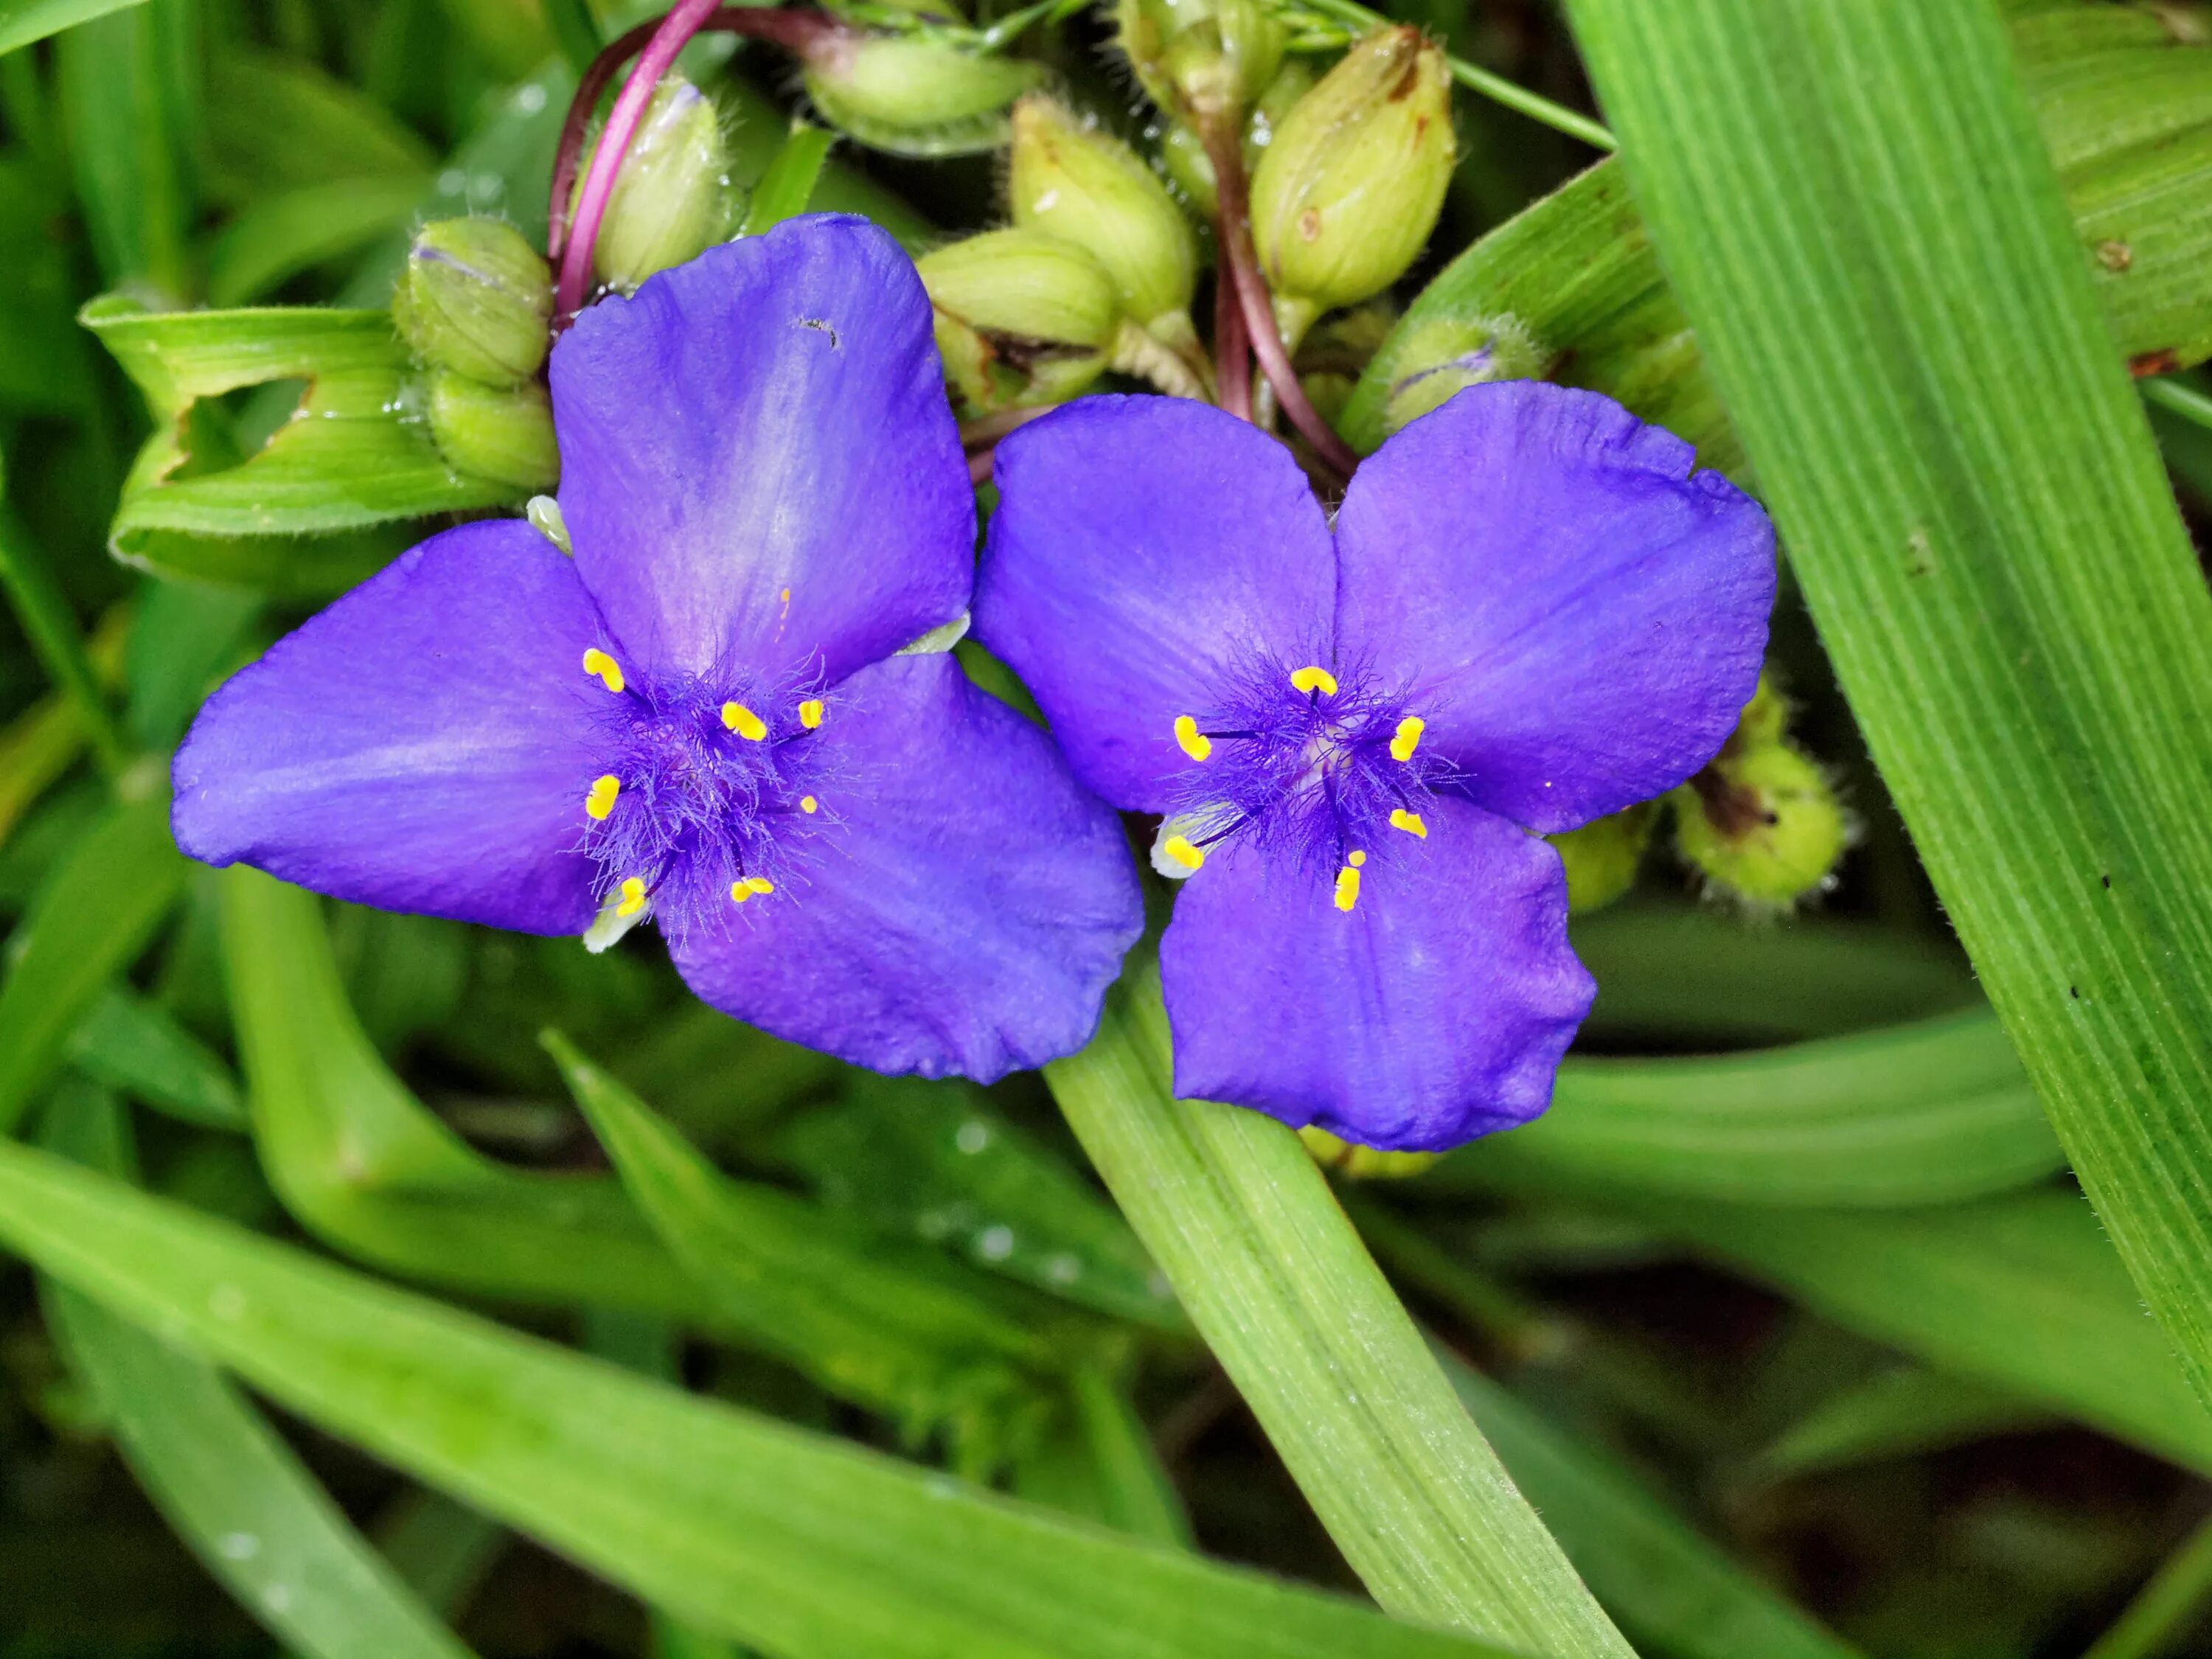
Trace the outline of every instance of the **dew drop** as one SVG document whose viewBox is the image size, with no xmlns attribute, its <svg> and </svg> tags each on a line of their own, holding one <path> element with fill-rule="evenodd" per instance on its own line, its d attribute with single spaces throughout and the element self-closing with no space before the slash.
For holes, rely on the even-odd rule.
<svg viewBox="0 0 2212 1659">
<path fill-rule="evenodd" d="M 970 1120 L 961 1126 L 956 1133 L 955 1143 L 957 1149 L 964 1154 L 974 1155 L 981 1153 L 989 1143 L 991 1133 L 988 1125 L 979 1120 Z"/>
<path fill-rule="evenodd" d="M 1082 1276 L 1083 1264 L 1075 1255 L 1066 1252 L 1057 1252 L 1048 1257 L 1044 1264 L 1046 1275 L 1053 1283 L 1064 1285 L 1074 1284 Z"/>
<path fill-rule="evenodd" d="M 242 1562 L 254 1559 L 261 1550 L 261 1540 L 254 1534 L 243 1532 L 234 1532 L 224 1534 L 218 1541 L 218 1550 L 228 1559 Z"/>
<path fill-rule="evenodd" d="M 547 101 L 547 94 L 543 85 L 532 82 L 520 88 L 515 95 L 514 103 L 517 111 L 526 114 L 533 114 L 544 110 Z"/>
<path fill-rule="evenodd" d="M 987 1261 L 1003 1261 L 1012 1254 L 1016 1238 L 1012 1229 L 1003 1224 L 994 1224 L 983 1231 L 977 1238 L 976 1246 L 979 1254 Z"/>
</svg>

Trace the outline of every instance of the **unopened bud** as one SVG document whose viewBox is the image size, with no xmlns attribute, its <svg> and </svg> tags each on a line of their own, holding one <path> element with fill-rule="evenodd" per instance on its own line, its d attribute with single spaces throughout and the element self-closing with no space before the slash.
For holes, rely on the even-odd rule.
<svg viewBox="0 0 2212 1659">
<path fill-rule="evenodd" d="M 1410 326 L 1393 360 L 1391 386 L 1384 410 L 1384 429 L 1393 434 L 1413 420 L 1442 406 L 1461 390 L 1493 381 L 1540 377 L 1547 355 L 1527 326 L 1510 315 L 1464 318 L 1438 317 Z"/>
<path fill-rule="evenodd" d="M 1657 814 L 1656 805 L 1647 801 L 1547 838 L 1560 854 L 1565 870 L 1570 914 L 1583 914 L 1607 906 L 1625 895 L 1633 884 Z"/>
<path fill-rule="evenodd" d="M 432 436 L 446 461 L 458 471 L 515 486 L 520 490 L 550 490 L 558 480 L 559 463 L 549 397 L 543 385 L 534 381 L 509 388 L 490 386 L 447 368 L 433 372 L 428 387 L 428 418 Z"/>
<path fill-rule="evenodd" d="M 1034 231 L 1013 229 L 975 235 L 933 251 L 917 261 L 917 270 L 932 300 L 937 342 L 949 380 L 969 415 L 1060 402 L 1081 392 L 1103 371 L 1124 321 L 1114 283 L 1100 263 L 1080 246 Z"/>
<path fill-rule="evenodd" d="M 1449 83 L 1443 54 L 1412 27 L 1392 27 L 1365 36 L 1291 110 L 1256 165 L 1252 183 L 1251 218 L 1259 258 L 1288 316 L 1284 320 L 1356 303 L 1387 289 L 1412 264 L 1434 228 L 1451 172 L 1455 146 L 1449 116 Z"/>
<path fill-rule="evenodd" d="M 981 152 L 998 148 L 1008 136 L 1007 108 L 1037 78 L 1036 66 L 993 54 L 974 52 L 924 37 L 838 34 L 808 54 L 805 88 L 824 120 L 863 144 L 893 155 L 925 158 Z"/>
<path fill-rule="evenodd" d="M 622 162 L 593 248 L 593 266 L 603 281 L 627 294 L 655 272 L 687 262 L 730 234 L 737 198 L 729 178 L 729 157 L 716 106 L 686 80 L 672 74 L 659 84 Z"/>
<path fill-rule="evenodd" d="M 1089 252 L 1112 277 L 1127 314 L 1141 325 L 1187 314 L 1195 286 L 1199 252 L 1192 228 L 1157 175 L 1127 144 L 1046 96 L 1036 94 L 1020 100 L 1013 110 L 1008 200 L 1016 228 L 1049 234 Z"/>
<path fill-rule="evenodd" d="M 1422 1173 L 1437 1162 L 1442 1155 L 1435 1152 L 1384 1151 L 1348 1141 L 1310 1124 L 1297 1132 L 1315 1163 L 1354 1179 L 1407 1177 Z"/>
<path fill-rule="evenodd" d="M 1778 688 L 1771 674 L 1762 672 L 1753 696 L 1740 714 L 1738 724 L 1724 757 L 1731 750 L 1782 741 L 1790 713 L 1788 702 Z"/>
<path fill-rule="evenodd" d="M 393 293 L 392 308 L 395 327 L 425 362 L 459 371 L 489 385 L 510 386 L 534 376 L 547 355 L 554 284 L 545 259 L 514 226 L 498 218 L 476 216 L 432 222 L 417 232 Z"/>
<path fill-rule="evenodd" d="M 1849 841 L 1849 824 L 1832 787 L 1816 763 L 1784 743 L 1768 743 L 1746 748 L 1712 764 L 1675 793 L 1677 846 L 1716 887 L 1759 909 L 1787 907 L 1826 886 Z"/>
<path fill-rule="evenodd" d="M 1316 75 L 1304 58 L 1287 58 L 1257 96 L 1245 125 L 1243 150 L 1248 176 L 1278 132 L 1282 120 L 1316 83 Z M 1218 216 L 1218 195 L 1212 162 L 1197 132 L 1182 121 L 1172 121 L 1161 138 L 1159 154 L 1164 170 L 1200 215 L 1209 221 Z"/>
<path fill-rule="evenodd" d="M 1287 31 L 1260 0 L 1120 0 L 1116 7 L 1117 43 L 1145 90 L 1163 110 L 1186 118 L 1237 121 L 1276 73 L 1287 44 Z"/>
</svg>

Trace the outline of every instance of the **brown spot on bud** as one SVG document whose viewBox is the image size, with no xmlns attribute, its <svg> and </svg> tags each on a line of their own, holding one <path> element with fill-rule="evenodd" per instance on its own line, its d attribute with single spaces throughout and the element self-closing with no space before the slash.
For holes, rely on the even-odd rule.
<svg viewBox="0 0 2212 1659">
<path fill-rule="evenodd" d="M 2132 249 L 2126 241 L 2117 240 L 2108 240 L 2100 243 L 2095 249 L 2095 256 L 2101 265 L 2113 273 L 2124 272 L 2131 267 L 2133 257 Z"/>
<path fill-rule="evenodd" d="M 2177 372 L 2183 367 L 2178 351 L 2172 348 L 2162 348 L 2155 350 L 2141 353 L 2130 358 L 2129 366 L 2132 375 L 2139 380 Z"/>
<path fill-rule="evenodd" d="M 1297 222 L 1298 232 L 1302 240 L 1310 243 L 1318 239 L 1322 227 L 1322 216 L 1318 209 L 1309 207 L 1301 213 Z"/>
</svg>

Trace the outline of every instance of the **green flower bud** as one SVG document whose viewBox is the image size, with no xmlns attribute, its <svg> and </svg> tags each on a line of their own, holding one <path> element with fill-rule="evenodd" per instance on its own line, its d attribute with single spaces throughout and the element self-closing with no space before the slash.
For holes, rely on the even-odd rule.
<svg viewBox="0 0 2212 1659">
<path fill-rule="evenodd" d="M 1193 228 L 1158 177 L 1128 146 L 1047 96 L 1032 94 L 1013 107 L 1008 199 L 1015 228 L 1049 234 L 1089 251 L 1113 279 L 1127 313 L 1145 325 L 1162 318 L 1186 318 L 1195 287 L 1199 253 Z"/>
<path fill-rule="evenodd" d="M 430 432 L 443 458 L 456 470 L 515 486 L 521 490 L 550 490 L 558 481 L 559 462 L 549 396 L 543 384 L 532 381 L 511 388 L 493 387 L 450 369 L 438 368 L 429 377 L 427 402 Z"/>
<path fill-rule="evenodd" d="M 1438 317 L 1411 327 L 1392 364 L 1393 380 L 1384 413 L 1385 430 L 1393 434 L 1412 421 L 1440 407 L 1457 392 L 1470 386 L 1497 380 L 1540 378 L 1547 356 L 1526 325 L 1510 315 L 1465 318 Z"/>
<path fill-rule="evenodd" d="M 1315 1163 L 1354 1179 L 1406 1177 L 1417 1175 L 1433 1166 L 1443 1155 L 1432 1152 L 1383 1151 L 1346 1141 L 1327 1131 L 1310 1125 L 1297 1132 Z"/>
<path fill-rule="evenodd" d="M 917 269 L 933 302 L 937 343 L 957 400 L 970 416 L 1061 401 L 1079 394 L 1103 371 L 1124 323 L 1114 281 L 1097 259 L 1082 247 L 1035 231 L 1013 229 L 975 235 L 933 251 L 917 261 Z"/>
<path fill-rule="evenodd" d="M 1752 745 L 1717 761 L 1674 793 L 1677 847 L 1715 887 L 1759 909 L 1785 908 L 1826 886 L 1850 837 L 1847 820 L 1821 769 L 1800 751 L 1783 743 Z"/>
<path fill-rule="evenodd" d="M 1657 815 L 1656 804 L 1648 801 L 1547 838 L 1561 855 L 1566 875 L 1570 914 L 1583 914 L 1607 906 L 1625 895 L 1632 886 Z"/>
<path fill-rule="evenodd" d="M 555 288 L 546 261 L 514 226 L 501 219 L 479 216 L 432 222 L 417 232 L 393 292 L 392 309 L 395 325 L 416 354 L 428 363 L 453 368 L 491 386 L 511 386 L 534 376 L 548 351 Z"/>
<path fill-rule="evenodd" d="M 1790 710 L 1787 700 L 1781 694 L 1770 673 L 1762 672 L 1752 698 L 1741 713 L 1737 727 L 1723 756 L 1734 749 L 1780 742 L 1785 732 Z"/>
<path fill-rule="evenodd" d="M 1304 58 L 1287 58 L 1261 93 L 1247 121 L 1243 151 L 1248 176 L 1279 129 L 1281 121 L 1316 83 L 1315 73 Z M 1159 155 L 1163 168 L 1194 210 L 1210 221 L 1218 215 L 1218 198 L 1211 161 L 1198 134 L 1185 123 L 1170 122 L 1161 139 Z"/>
<path fill-rule="evenodd" d="M 672 74 L 658 85 L 619 170 L 593 249 L 593 266 L 601 279 L 623 293 L 631 292 L 649 276 L 687 261 L 730 234 L 737 198 L 729 177 L 729 156 L 716 106 L 685 79 Z"/>
<path fill-rule="evenodd" d="M 1258 0 L 1117 0 L 1117 43 L 1146 91 L 1163 110 L 1193 119 L 1237 119 L 1273 77 L 1282 62 L 1288 36 L 1283 24 Z"/>
<path fill-rule="evenodd" d="M 995 55 L 971 52 L 924 37 L 838 35 L 809 56 L 805 88 L 825 121 L 866 146 L 899 155 L 926 158 L 988 151 L 1006 141 L 1008 105 L 1036 82 L 1037 66 Z"/>
<path fill-rule="evenodd" d="M 1365 36 L 1289 113 L 1255 166 L 1250 212 L 1259 258 L 1279 299 L 1286 338 L 1296 338 L 1315 313 L 1364 301 L 1394 283 L 1418 256 L 1434 227 L 1450 175 L 1455 151 L 1445 56 L 1412 27 L 1394 27 Z"/>
</svg>

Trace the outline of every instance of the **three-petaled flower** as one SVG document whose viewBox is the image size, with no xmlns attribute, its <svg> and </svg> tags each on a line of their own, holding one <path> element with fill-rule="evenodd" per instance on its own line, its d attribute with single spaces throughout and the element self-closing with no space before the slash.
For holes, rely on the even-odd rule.
<svg viewBox="0 0 2212 1659">
<path fill-rule="evenodd" d="M 211 697 L 174 762 L 174 832 L 183 850 L 215 865 L 243 861 L 323 892 L 378 906 L 550 934 L 582 932 L 598 913 L 660 921 L 683 975 L 706 1001 L 775 1033 L 880 1070 L 991 1078 L 1080 1047 L 1140 922 L 1135 881 L 1114 814 L 1078 787 L 1043 733 L 969 684 L 951 655 L 902 649 L 962 617 L 972 580 L 975 505 L 933 345 L 930 305 L 905 255 L 862 220 L 818 216 L 722 247 L 586 312 L 553 351 L 550 373 L 569 558 L 520 520 L 475 523 L 433 537 L 273 647 Z"/>
<path fill-rule="evenodd" d="M 1440 1149 L 1537 1115 L 1595 988 L 1566 942 L 1565 876 L 1547 834 L 1656 796 L 1697 771 L 1721 746 L 1756 684 L 1774 584 L 1771 527 L 1759 508 L 1717 473 L 1693 473 L 1691 447 L 1598 395 L 1532 381 L 1477 386 L 1407 427 L 1358 469 L 1331 525 L 1286 450 L 1218 410 L 1158 398 L 1091 398 L 1040 420 L 1005 441 L 975 607 L 978 636 L 1021 673 L 1083 781 L 1121 808 L 1164 814 L 1155 866 L 1188 879 L 1160 951 L 1178 1094 L 1241 1103 L 1382 1149 Z"/>
</svg>

